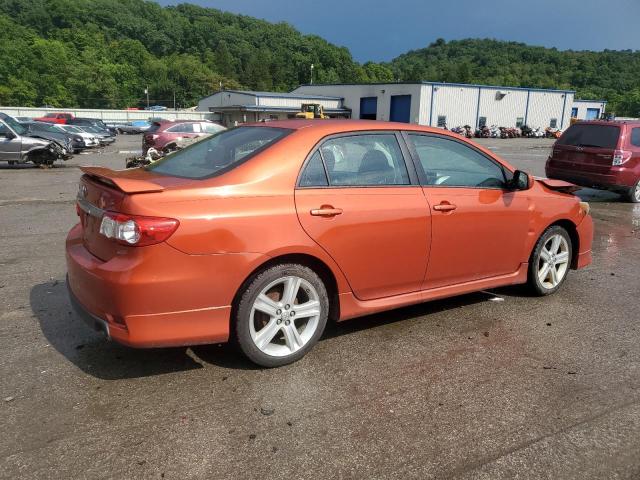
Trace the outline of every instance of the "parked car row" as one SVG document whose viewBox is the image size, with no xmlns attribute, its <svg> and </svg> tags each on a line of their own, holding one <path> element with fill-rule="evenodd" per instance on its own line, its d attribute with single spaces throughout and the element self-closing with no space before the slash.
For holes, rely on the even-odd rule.
<svg viewBox="0 0 640 480">
<path fill-rule="evenodd" d="M 10 165 L 29 162 L 43 166 L 50 166 L 57 160 L 68 160 L 74 154 L 90 148 L 95 148 L 111 144 L 116 140 L 114 135 L 109 129 L 100 127 L 101 121 L 92 119 L 73 118 L 74 123 L 66 123 L 44 122 L 23 118 L 19 120 L 0 112 L 0 161 L 7 161 Z"/>
</svg>

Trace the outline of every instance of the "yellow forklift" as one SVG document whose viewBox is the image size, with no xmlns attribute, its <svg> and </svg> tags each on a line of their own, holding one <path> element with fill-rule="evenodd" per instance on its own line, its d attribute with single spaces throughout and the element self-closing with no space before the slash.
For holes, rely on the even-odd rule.
<svg viewBox="0 0 640 480">
<path fill-rule="evenodd" d="M 302 104 L 300 112 L 296 113 L 295 118 L 310 119 L 325 119 L 329 118 L 324 112 L 322 105 L 318 104 Z"/>
</svg>

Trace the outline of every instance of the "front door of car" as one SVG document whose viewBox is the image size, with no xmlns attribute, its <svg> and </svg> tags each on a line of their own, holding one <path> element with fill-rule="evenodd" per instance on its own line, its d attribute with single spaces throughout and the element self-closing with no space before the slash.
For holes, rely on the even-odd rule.
<svg viewBox="0 0 640 480">
<path fill-rule="evenodd" d="M 432 243 L 430 260 L 424 284 L 425 289 L 437 288 L 516 272 L 522 263 L 528 261 L 529 252 L 525 250 L 531 213 L 529 209 L 530 202 L 526 191 L 514 191 L 506 189 L 506 181 L 509 174 L 499 162 L 480 151 L 460 141 L 440 135 L 409 133 L 406 138 L 415 157 L 425 195 L 432 209 Z"/>
<path fill-rule="evenodd" d="M 0 160 L 5 161 L 21 161 L 21 154 L 22 142 L 20 136 L 14 134 L 4 123 L 0 122 Z"/>
<path fill-rule="evenodd" d="M 420 290 L 426 269 L 430 243 L 430 211 L 412 165 L 406 163 L 399 135 L 394 132 L 358 133 L 336 136 L 325 140 L 311 154 L 303 168 L 295 194 L 295 201 L 299 219 L 307 234 L 321 246 L 336 262 L 346 277 L 356 297 L 362 300 L 376 299 Z"/>
</svg>

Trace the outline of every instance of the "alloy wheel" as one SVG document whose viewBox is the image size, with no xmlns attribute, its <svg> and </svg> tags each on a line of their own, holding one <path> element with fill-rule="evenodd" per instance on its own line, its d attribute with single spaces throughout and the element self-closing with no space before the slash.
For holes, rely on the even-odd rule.
<svg viewBox="0 0 640 480">
<path fill-rule="evenodd" d="M 321 305 L 318 293 L 311 283 L 299 276 L 286 276 L 269 283 L 257 296 L 252 306 L 250 316 L 250 334 L 254 343 L 259 350 L 268 355 L 280 357 L 293 354 L 305 346 L 312 338 L 318 327 L 321 311 Z"/>
<path fill-rule="evenodd" d="M 566 275 L 569 268 L 569 246 L 567 241 L 562 235 L 556 234 L 548 239 L 543 246 L 539 253 L 537 275 L 542 286 L 547 289 L 553 289 L 561 283 Z"/>
</svg>

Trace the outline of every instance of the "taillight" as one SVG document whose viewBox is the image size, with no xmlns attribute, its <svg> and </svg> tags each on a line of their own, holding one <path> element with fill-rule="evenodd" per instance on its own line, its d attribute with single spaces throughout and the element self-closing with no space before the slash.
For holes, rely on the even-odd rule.
<svg viewBox="0 0 640 480">
<path fill-rule="evenodd" d="M 631 157 L 632 156 L 632 152 L 631 151 L 619 150 L 615 150 L 613 156 L 612 165 L 614 166 L 618 166 L 623 164 L 628 161 Z"/>
<path fill-rule="evenodd" d="M 108 238 L 116 240 L 119 243 L 130 246 L 146 246 L 160 243 L 168 239 L 175 231 L 179 225 L 179 221 L 175 219 L 158 217 L 149 217 L 129 215 L 112 212 L 106 212 L 103 217 L 100 226 L 100 234 Z"/>
</svg>

